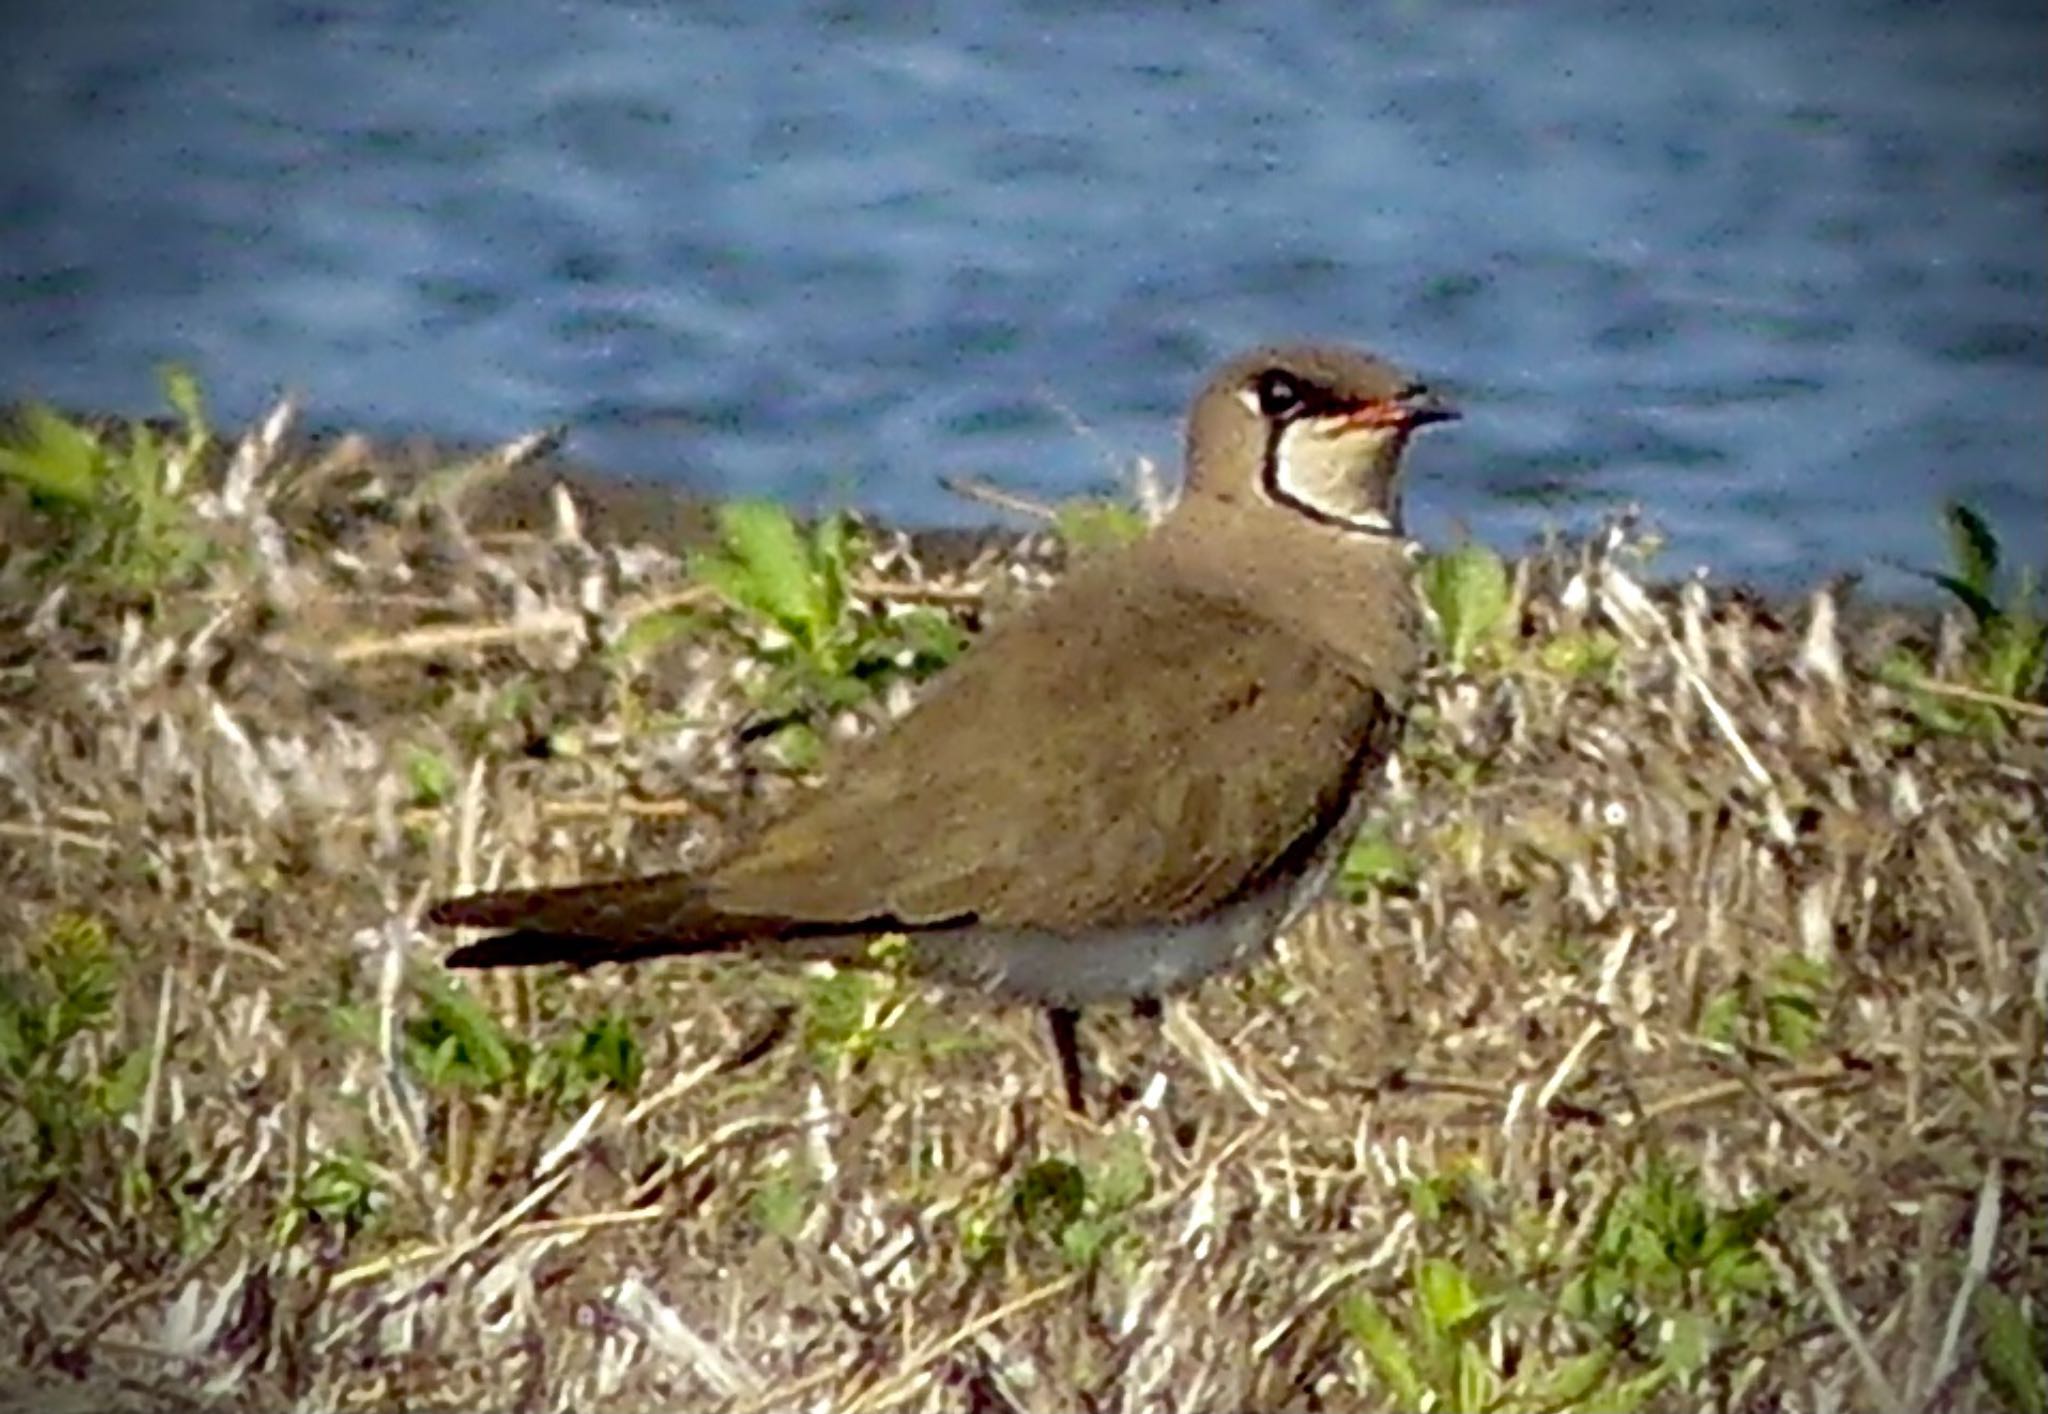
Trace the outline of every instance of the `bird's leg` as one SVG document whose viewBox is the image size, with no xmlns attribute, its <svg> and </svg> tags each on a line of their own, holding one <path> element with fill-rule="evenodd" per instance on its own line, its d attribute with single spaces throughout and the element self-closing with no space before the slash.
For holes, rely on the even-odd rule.
<svg viewBox="0 0 2048 1414">
<path fill-rule="evenodd" d="M 1081 1068 L 1077 1043 L 1078 1009 L 1069 1007 L 1050 1007 L 1046 1013 L 1062 1072 L 1068 1103 L 1073 1112 L 1086 1114 Z"/>
</svg>

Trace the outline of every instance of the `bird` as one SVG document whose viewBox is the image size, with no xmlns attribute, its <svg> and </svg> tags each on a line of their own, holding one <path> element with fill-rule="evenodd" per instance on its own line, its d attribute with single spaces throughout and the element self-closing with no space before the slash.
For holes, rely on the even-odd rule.
<svg viewBox="0 0 2048 1414">
<path fill-rule="evenodd" d="M 675 955 L 727 954 L 865 965 L 879 936 L 900 935 L 896 964 L 946 985 L 1045 1010 L 1069 1107 L 1087 1112 L 1077 1027 L 1084 1007 L 1121 1002 L 1156 1018 L 1160 997 L 1257 958 L 1321 892 L 1384 773 L 1425 648 L 1410 542 L 1402 526 L 1399 473 L 1412 433 L 1460 414 L 1425 383 L 1389 360 L 1342 345 L 1258 346 L 1223 363 L 1198 391 L 1187 417 L 1181 495 L 1162 521 L 1130 545 L 1083 560 L 1053 587 L 994 625 L 896 721 L 850 746 L 793 804 L 703 868 L 559 887 L 507 889 L 442 900 L 425 912 L 430 924 L 495 931 L 446 955 L 449 968 L 628 963 Z"/>
</svg>

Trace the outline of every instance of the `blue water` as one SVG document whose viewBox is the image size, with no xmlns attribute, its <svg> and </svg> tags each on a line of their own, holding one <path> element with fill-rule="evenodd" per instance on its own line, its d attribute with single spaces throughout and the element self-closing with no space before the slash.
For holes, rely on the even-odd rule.
<svg viewBox="0 0 2048 1414">
<path fill-rule="evenodd" d="M 1504 545 L 1639 501 L 1669 533 L 1671 570 L 1702 564 L 1786 586 L 1848 568 L 1903 589 L 1894 565 L 1940 559 L 1939 504 L 1961 495 L 1990 513 L 2017 554 L 2048 558 L 2048 11 L 2036 3 L 1508 4 L 1275 0 L 1244 6 L 1045 3 L 579 5 L 162 3 L 8 4 L 0 21 L 0 394 L 139 411 L 155 407 L 153 364 L 174 357 L 197 369 L 224 415 L 251 415 L 281 386 L 303 393 L 314 422 L 491 440 L 566 421 L 575 460 L 715 491 L 859 504 L 908 521 L 978 521 L 990 513 L 938 490 L 938 474 L 967 471 L 1047 496 L 1107 486 L 1133 453 L 1175 461 L 1181 407 L 1204 367 L 1249 340 L 1312 333 L 1368 343 L 1452 389 L 1471 416 L 1419 445 L 1409 505 L 1426 537 L 1469 531 Z"/>
</svg>

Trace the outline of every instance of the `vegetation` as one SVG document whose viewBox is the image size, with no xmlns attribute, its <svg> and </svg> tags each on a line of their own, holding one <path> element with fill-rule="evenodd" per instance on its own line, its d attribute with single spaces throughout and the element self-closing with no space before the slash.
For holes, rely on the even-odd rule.
<svg viewBox="0 0 2048 1414">
<path fill-rule="evenodd" d="M 1075 555 L 1084 556 L 1112 550 L 1133 542 L 1144 534 L 1147 524 L 1141 512 L 1121 501 L 1080 497 L 1056 507 L 1055 528 L 1063 544 Z"/>
<path fill-rule="evenodd" d="M 924 607 L 907 607 L 896 613 L 872 611 L 853 591 L 853 568 L 863 550 L 849 517 L 829 515 L 806 533 L 784 509 L 768 503 L 739 502 L 718 508 L 719 549 L 693 557 L 690 572 L 717 590 L 735 614 L 734 624 L 766 671 L 752 688 L 791 764 L 805 768 L 815 763 L 821 745 L 816 726 L 823 716 L 860 703 L 893 678 L 921 679 L 948 664 L 965 644 L 954 622 Z"/>
<path fill-rule="evenodd" d="M 162 375 L 165 396 L 179 418 L 175 434 L 160 435 L 146 422 L 132 421 L 100 433 L 36 404 L 22 410 L 13 436 L 0 444 L 0 486 L 10 483 L 24 493 L 52 533 L 40 566 L 91 586 L 152 592 L 186 581 L 214 548 L 200 522 L 198 488 L 201 465 L 213 443 L 196 382 L 182 370 L 168 368 Z"/>
<path fill-rule="evenodd" d="M 106 1033 L 118 977 L 105 926 L 87 915 L 58 914 L 28 948 L 20 966 L 0 969 L 0 1063 L 12 1100 L 0 1130 L 0 1151 L 11 1186 L 31 1184 L 82 1166 L 87 1137 L 134 1111 L 151 1061 L 147 1049 L 102 1052 L 93 1066 L 82 1071 L 65 1065 L 74 1042 Z"/>
<path fill-rule="evenodd" d="M 1499 555 L 1482 545 L 1468 543 L 1426 558 L 1421 574 L 1422 595 L 1435 623 L 1446 661 L 1456 670 L 1473 666 L 1502 650 L 1513 631 L 1511 589 L 1507 569 Z"/>
<path fill-rule="evenodd" d="M 1955 664 L 1955 675 L 1968 696 L 1940 695 L 1925 689 L 1941 686 L 1942 673 L 1909 647 L 1896 651 L 1884 666 L 1888 681 L 1922 689 L 1912 697 L 1920 724 L 1935 730 L 2001 733 L 2006 729 L 2010 702 L 2041 698 L 2048 685 L 2048 598 L 2039 581 L 2039 570 L 2030 566 L 2009 574 L 2002 564 L 2003 552 L 1994 530 L 1975 510 L 1954 502 L 1944 511 L 1951 544 L 1952 568 L 1946 572 L 1922 571 L 1967 610 L 1973 629 Z"/>
<path fill-rule="evenodd" d="M 693 548 L 504 528 L 462 495 L 422 500 L 392 464 L 328 467 L 320 499 L 272 494 L 306 470 L 280 449 L 201 455 L 196 401 L 135 471 L 132 434 L 26 420 L 2 472 L 39 535 L 9 538 L 0 577 L 0 1278 L 2 1394 L 24 1404 L 314 1406 L 1020 1407 L 2042 1410 L 2048 1168 L 2038 1136 L 2048 855 L 2048 721 L 2037 715 L 2039 592 L 1960 514 L 1950 620 L 1648 585 L 1626 538 L 1510 562 L 1469 544 L 1428 561 L 1421 582 L 1441 638 L 1385 790 L 1340 870 L 1338 894 L 1258 969 L 1175 1000 L 1165 1026 L 1091 1015 L 1088 1058 L 1108 1112 L 1071 1118 L 1034 1013 L 926 989 L 886 937 L 858 971 L 693 960 L 569 975 L 446 975 L 413 920 L 420 900 L 463 886 L 667 868 L 705 856 L 795 784 L 736 744 L 761 731 L 856 732 L 1015 599 L 1006 544 L 954 575 L 846 524 L 729 507 Z"/>
</svg>

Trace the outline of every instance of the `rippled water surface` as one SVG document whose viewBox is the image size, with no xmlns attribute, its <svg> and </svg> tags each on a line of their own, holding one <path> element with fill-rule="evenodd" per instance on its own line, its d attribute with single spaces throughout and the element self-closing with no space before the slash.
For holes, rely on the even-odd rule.
<svg viewBox="0 0 2048 1414">
<path fill-rule="evenodd" d="M 1269 0 L 1253 7 L 935 2 L 927 5 L 104 4 L 7 6 L 0 153 L 0 393 L 143 411 L 153 405 L 152 364 L 170 356 L 193 364 L 225 412 L 247 416 L 280 384 L 303 392 L 317 421 L 489 440 L 563 420 L 575 459 L 706 489 L 857 503 L 903 519 L 965 521 L 989 514 L 937 490 L 936 475 L 967 470 L 1046 495 L 1102 487 L 1132 453 L 1175 459 L 1179 411 L 1204 366 L 1248 340 L 1315 333 L 1370 343 L 1452 389 L 1472 415 L 1421 445 L 1410 503 L 1425 536 L 1463 526 L 1503 544 L 1637 500 L 1672 533 L 1674 568 L 1702 562 L 1785 585 L 1846 568 L 1903 588 L 1891 565 L 1939 559 L 1938 505 L 1960 495 L 1990 511 L 2020 553 L 2048 556 L 2048 13 L 2037 4 L 1498 4 Z"/>
</svg>

